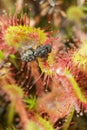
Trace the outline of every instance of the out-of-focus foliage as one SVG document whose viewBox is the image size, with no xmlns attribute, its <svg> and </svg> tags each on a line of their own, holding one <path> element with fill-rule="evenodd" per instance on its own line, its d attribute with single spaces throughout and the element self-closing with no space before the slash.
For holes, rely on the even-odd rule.
<svg viewBox="0 0 87 130">
<path fill-rule="evenodd" d="M 0 51 L 0 59 L 2 59 L 2 61 L 5 57 L 2 51 Z"/>
<path fill-rule="evenodd" d="M 76 6 L 70 6 L 72 7 L 68 8 L 67 12 L 67 16 L 69 20 L 76 21 L 80 21 L 81 19 L 84 15 L 84 14 L 81 8 Z"/>
<path fill-rule="evenodd" d="M 6 128 L 6 130 L 16 130 L 16 128 L 14 127 L 8 127 L 10 128 Z"/>
</svg>

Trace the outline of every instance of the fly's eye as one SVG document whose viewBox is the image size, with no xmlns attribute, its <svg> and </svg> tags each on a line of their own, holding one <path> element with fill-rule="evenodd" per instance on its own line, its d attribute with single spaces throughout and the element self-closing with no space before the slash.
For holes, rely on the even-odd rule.
<svg viewBox="0 0 87 130">
<path fill-rule="evenodd" d="M 34 54 L 36 57 L 40 57 L 43 58 L 49 55 L 47 54 L 50 53 L 52 48 L 50 44 L 45 44 L 47 45 L 44 45 L 37 47 Z"/>
<path fill-rule="evenodd" d="M 52 46 L 49 44 L 47 44 L 43 47 L 45 47 L 46 50 L 47 48 L 48 53 L 50 53 L 52 49 Z"/>
<path fill-rule="evenodd" d="M 28 50 L 21 56 L 21 60 L 24 61 L 29 62 L 35 60 L 34 51 L 32 48 Z"/>
</svg>

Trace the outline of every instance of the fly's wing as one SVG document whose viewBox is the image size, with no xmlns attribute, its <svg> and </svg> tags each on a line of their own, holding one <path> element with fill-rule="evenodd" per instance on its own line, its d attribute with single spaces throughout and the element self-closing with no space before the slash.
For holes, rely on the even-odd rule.
<svg viewBox="0 0 87 130">
<path fill-rule="evenodd" d="M 22 45 L 19 49 L 19 52 L 21 56 L 28 50 L 32 48 L 35 49 L 33 48 L 37 48 L 35 47 L 39 44 L 34 41 L 30 41 L 24 40 L 26 41 L 23 41 Z"/>
</svg>

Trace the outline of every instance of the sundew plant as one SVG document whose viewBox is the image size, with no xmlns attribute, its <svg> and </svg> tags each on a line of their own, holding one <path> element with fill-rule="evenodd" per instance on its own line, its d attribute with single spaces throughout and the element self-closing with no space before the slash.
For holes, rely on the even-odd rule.
<svg viewBox="0 0 87 130">
<path fill-rule="evenodd" d="M 85 0 L 75 1 L 67 0 L 67 2 L 64 0 L 38 0 L 40 1 L 32 0 L 27 1 L 19 0 L 14 1 L 12 0 L 8 0 L 7 4 L 5 0 L 1 0 L 0 5 L 1 10 L 0 15 L 0 130 L 78 130 L 86 130 L 87 126 L 86 122 L 87 116 L 87 3 Z"/>
</svg>

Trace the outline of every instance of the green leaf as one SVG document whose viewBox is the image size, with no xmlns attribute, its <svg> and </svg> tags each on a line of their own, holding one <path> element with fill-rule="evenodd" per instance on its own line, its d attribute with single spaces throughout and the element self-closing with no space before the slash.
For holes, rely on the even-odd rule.
<svg viewBox="0 0 87 130">
<path fill-rule="evenodd" d="M 52 125 L 49 121 L 47 121 L 38 115 L 36 115 L 36 121 L 34 122 L 35 121 L 30 121 L 27 127 L 27 130 L 54 130 L 53 126 Z"/>
<path fill-rule="evenodd" d="M 40 121 L 40 123 L 43 127 L 45 130 L 54 130 L 54 129 L 51 123 L 48 121 L 42 118 L 41 116 L 37 115 L 36 117 L 38 121 L 39 123 Z"/>
<path fill-rule="evenodd" d="M 11 62 L 18 70 L 18 67 L 19 69 L 18 64 L 16 60 L 16 56 L 12 54 L 9 56 L 10 63 Z"/>
<path fill-rule="evenodd" d="M 7 84 L 6 87 L 5 85 L 3 89 L 8 93 L 9 92 L 11 96 L 12 94 L 12 98 L 14 98 L 18 97 L 22 98 L 24 94 L 22 88 L 21 88 L 18 86 L 14 84 L 11 85 Z"/>
<path fill-rule="evenodd" d="M 8 125 L 12 125 L 11 124 L 13 121 L 14 115 L 15 113 L 14 104 L 11 102 L 8 108 L 8 112 L 7 119 Z"/>
<path fill-rule="evenodd" d="M 82 6 L 82 8 L 81 6 L 82 10 L 87 11 L 87 6 Z"/>
<path fill-rule="evenodd" d="M 70 6 L 67 11 L 67 18 L 72 21 L 77 21 L 77 22 L 81 20 L 82 17 L 83 19 L 84 13 L 83 11 L 80 7 L 76 6 Z"/>
<path fill-rule="evenodd" d="M 18 130 L 13 126 L 9 127 L 8 127 L 4 130 Z"/>
<path fill-rule="evenodd" d="M 82 93 L 82 92 L 78 84 L 74 78 L 69 71 L 70 70 L 66 70 L 65 73 L 65 75 L 70 81 L 77 96 L 80 100 L 81 102 L 86 103 L 87 103 L 87 100 Z"/>
<path fill-rule="evenodd" d="M 66 119 L 66 121 L 63 126 L 63 129 L 61 130 L 68 130 L 69 126 L 70 126 L 71 120 L 72 120 L 75 109 L 74 107 L 73 107 L 70 112 Z"/>
<path fill-rule="evenodd" d="M 10 58 L 15 59 L 16 58 L 14 54 L 12 54 L 11 53 Z"/>
<path fill-rule="evenodd" d="M 30 121 L 27 127 L 27 130 L 39 130 L 43 129 L 39 127 L 38 124 L 34 123 L 36 122 Z"/>
<path fill-rule="evenodd" d="M 2 51 L 0 49 L 0 59 L 2 59 L 2 61 L 5 57 Z"/>
</svg>

